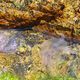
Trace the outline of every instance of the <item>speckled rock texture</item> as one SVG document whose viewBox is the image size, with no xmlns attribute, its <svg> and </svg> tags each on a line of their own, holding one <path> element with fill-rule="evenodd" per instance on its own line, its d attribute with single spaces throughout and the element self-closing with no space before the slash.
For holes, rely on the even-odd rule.
<svg viewBox="0 0 80 80">
<path fill-rule="evenodd" d="M 7 74 L 5 75 L 7 76 L 2 76 L 5 78 L 1 78 L 1 75 L 9 72 L 9 76 L 10 76 L 10 72 L 14 74 L 19 77 L 19 80 L 80 80 L 80 0 L 0 0 L 0 80 L 5 79 L 7 80 L 8 79 Z M 11 77 L 10 78 L 9 80 L 12 80 Z M 15 79 L 18 80 L 18 78 Z"/>
</svg>

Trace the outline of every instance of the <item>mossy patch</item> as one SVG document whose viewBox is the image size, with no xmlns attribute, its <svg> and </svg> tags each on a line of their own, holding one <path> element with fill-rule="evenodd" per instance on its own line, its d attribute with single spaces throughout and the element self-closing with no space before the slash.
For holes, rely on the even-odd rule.
<svg viewBox="0 0 80 80">
<path fill-rule="evenodd" d="M 0 76 L 0 80 L 19 80 L 19 77 L 14 74 L 10 72 L 3 72 Z"/>
</svg>

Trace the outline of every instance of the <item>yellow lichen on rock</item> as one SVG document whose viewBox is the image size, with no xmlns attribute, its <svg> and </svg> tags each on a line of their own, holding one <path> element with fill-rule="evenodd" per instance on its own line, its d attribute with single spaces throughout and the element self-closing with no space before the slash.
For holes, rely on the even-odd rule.
<svg viewBox="0 0 80 80">
<path fill-rule="evenodd" d="M 34 67 L 36 67 L 36 69 L 39 68 L 41 68 L 41 60 L 40 49 L 38 45 L 35 45 L 32 49 L 32 58 Z"/>
<path fill-rule="evenodd" d="M 11 66 L 14 61 L 15 56 L 13 55 L 9 55 L 5 53 L 0 53 L 0 69 L 5 68 L 10 68 Z"/>
</svg>

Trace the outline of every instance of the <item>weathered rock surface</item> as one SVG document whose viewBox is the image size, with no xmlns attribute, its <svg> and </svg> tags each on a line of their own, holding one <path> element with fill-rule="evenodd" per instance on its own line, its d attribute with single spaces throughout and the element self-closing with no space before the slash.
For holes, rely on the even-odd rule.
<svg viewBox="0 0 80 80">
<path fill-rule="evenodd" d="M 80 5 L 79 7 L 80 1 L 78 0 L 61 0 L 61 3 L 60 0 L 50 0 L 44 1 L 40 0 L 36 1 L 29 0 L 5 0 L 1 0 L 0 7 L 0 75 L 3 71 L 4 73 L 9 70 L 10 71 L 16 73 L 16 75 L 20 76 L 21 80 L 25 79 L 23 80 L 40 80 L 45 79 L 45 80 L 49 79 L 44 75 L 46 74 L 54 76 L 60 74 L 64 79 L 69 80 L 62 76 L 68 75 L 72 77 L 71 80 L 75 80 L 80 79 L 80 35 L 80 9 L 79 11 Z M 31 30 L 26 30 L 28 29 L 33 29 Z M 14 29 L 14 30 L 12 29 L 13 27 Z M 24 2 L 27 1 L 29 2 Z M 61 79 L 60 77 L 59 80 Z M 55 79 L 50 79 L 53 80 Z"/>
<path fill-rule="evenodd" d="M 0 4 L 1 7 L 0 8 L 1 9 L 0 12 L 0 29 L 18 28 L 24 28 L 29 29 L 35 26 L 36 28 L 37 29 L 36 25 L 37 26 L 40 26 L 39 30 L 42 30 L 44 28 L 46 32 L 48 32 L 52 34 L 56 33 L 55 32 L 55 31 L 59 33 L 60 32 L 61 33 L 68 37 L 73 37 L 73 34 L 77 34 L 75 36 L 76 39 L 80 40 L 80 14 L 79 7 L 80 9 L 79 3 L 80 5 L 80 1 L 78 0 L 75 1 L 75 5 L 74 2 L 67 0 L 64 1 L 64 0 L 60 2 L 61 1 L 52 1 L 54 2 L 46 0 L 44 3 L 44 1 L 40 2 L 42 1 L 33 1 L 29 2 L 31 1 L 24 2 L 27 0 L 15 1 L 11 0 L 13 1 L 8 0 L 10 1 L 2 1 Z M 55 30 L 50 30 L 50 26 L 49 26 L 51 23 L 51 27 Z M 41 25 L 41 24 L 45 22 L 45 24 Z M 56 31 L 54 25 L 56 25 Z M 48 31 L 46 27 L 48 27 L 49 30 Z M 21 7 L 25 6 L 24 7 L 24 8 Z M 43 28 L 41 27 L 42 25 L 43 27 Z M 49 25 L 46 24 L 48 23 Z M 67 30 L 66 28 L 67 26 Z M 61 34 L 57 34 L 59 35 Z M 12 6 L 13 5 L 15 6 Z"/>
<path fill-rule="evenodd" d="M 9 52 L 12 53 L 16 52 L 19 46 L 24 46 L 25 48 L 25 45 L 28 45 L 32 47 L 33 46 L 36 44 L 38 44 L 42 43 L 45 39 L 45 36 L 44 38 L 42 33 L 41 33 L 30 31 L 23 31 L 9 30 L 0 30 L 0 52 L 4 52 L 9 53 Z"/>
</svg>

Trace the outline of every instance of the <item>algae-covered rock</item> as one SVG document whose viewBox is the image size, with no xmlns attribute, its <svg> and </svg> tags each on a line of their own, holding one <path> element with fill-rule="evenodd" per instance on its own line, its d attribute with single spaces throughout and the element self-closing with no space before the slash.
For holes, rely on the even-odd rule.
<svg viewBox="0 0 80 80">
<path fill-rule="evenodd" d="M 7 71 L 8 72 L 4 72 L 0 74 L 0 80 L 19 80 L 19 77 L 14 74 L 14 73 Z"/>
<path fill-rule="evenodd" d="M 33 0 L 1 0 L 0 3 L 0 48 L 0 74 L 1 78 L 0 80 L 4 79 L 6 76 L 4 75 L 7 75 L 7 79 L 11 79 L 11 78 L 16 80 L 15 76 L 13 74 L 13 72 L 16 76 L 16 77 L 19 76 L 20 78 L 19 80 L 63 80 L 76 80 L 80 79 L 80 34 L 80 5 L 80 1 L 78 0 Z M 9 73 L 7 72 L 10 71 Z"/>
</svg>

